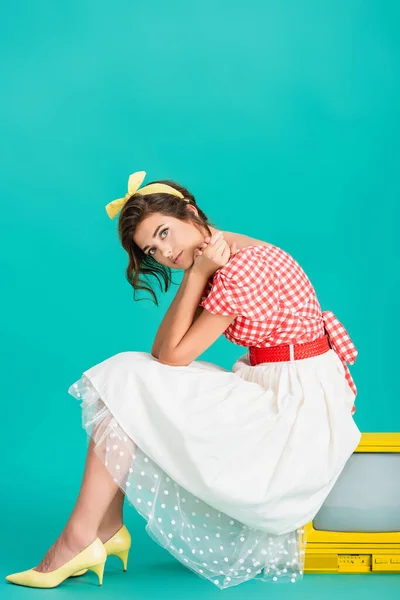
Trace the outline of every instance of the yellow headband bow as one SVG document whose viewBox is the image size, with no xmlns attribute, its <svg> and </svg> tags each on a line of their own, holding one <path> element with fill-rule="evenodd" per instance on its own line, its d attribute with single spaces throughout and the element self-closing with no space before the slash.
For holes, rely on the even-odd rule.
<svg viewBox="0 0 400 600">
<path fill-rule="evenodd" d="M 125 197 L 114 200 L 105 206 L 108 215 L 112 219 L 118 214 L 124 205 L 132 195 L 138 192 L 142 195 L 146 195 L 154 193 L 166 193 L 174 195 L 183 199 L 188 202 L 190 201 L 185 198 L 181 192 L 174 188 L 166 184 L 156 183 L 150 184 L 140 189 L 139 188 L 143 181 L 147 173 L 141 170 L 130 175 L 128 182 L 128 192 Z"/>
</svg>

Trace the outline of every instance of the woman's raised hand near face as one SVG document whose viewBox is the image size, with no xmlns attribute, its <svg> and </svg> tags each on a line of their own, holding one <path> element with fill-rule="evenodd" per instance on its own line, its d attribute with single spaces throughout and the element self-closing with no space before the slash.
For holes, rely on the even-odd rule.
<svg viewBox="0 0 400 600">
<path fill-rule="evenodd" d="M 230 255 L 232 256 L 238 252 L 239 250 L 237 247 L 236 242 L 232 242 L 230 246 Z M 204 241 L 202 245 L 202 248 L 206 247 L 209 242 L 210 242 L 211 238 L 211 236 L 207 236 Z"/>
<path fill-rule="evenodd" d="M 230 247 L 223 236 L 223 231 L 219 231 L 210 236 L 206 237 L 200 248 L 195 250 L 194 255 L 194 262 L 192 268 L 192 270 L 198 271 L 208 278 L 216 272 L 221 267 L 227 264 L 231 255 L 235 254 L 238 250 L 234 241 Z"/>
</svg>

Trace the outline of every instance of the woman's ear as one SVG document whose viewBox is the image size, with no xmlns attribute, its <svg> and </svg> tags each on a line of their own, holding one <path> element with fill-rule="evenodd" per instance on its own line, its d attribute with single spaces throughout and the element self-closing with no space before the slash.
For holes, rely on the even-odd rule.
<svg viewBox="0 0 400 600">
<path fill-rule="evenodd" d="M 188 204 L 187 205 L 187 209 L 194 213 L 197 217 L 198 216 L 198 212 L 196 207 L 194 205 Z"/>
</svg>

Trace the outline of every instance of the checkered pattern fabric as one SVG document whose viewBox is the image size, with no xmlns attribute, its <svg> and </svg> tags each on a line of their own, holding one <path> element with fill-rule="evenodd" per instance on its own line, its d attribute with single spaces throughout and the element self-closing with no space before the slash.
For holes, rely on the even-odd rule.
<svg viewBox="0 0 400 600">
<path fill-rule="evenodd" d="M 322 311 L 314 289 L 306 274 L 294 258 L 285 251 L 274 245 L 267 246 L 253 245 L 239 250 L 224 267 L 220 268 L 209 280 L 203 292 L 200 303 L 209 313 L 225 315 L 239 315 L 224 332 L 225 337 L 233 343 L 243 346 L 269 347 L 284 344 L 295 344 L 313 341 L 327 333 L 332 347 L 340 358 L 344 366 L 346 379 L 356 396 L 357 390 L 346 363 L 353 364 L 357 355 L 357 351 L 345 328 L 331 311 Z"/>
</svg>

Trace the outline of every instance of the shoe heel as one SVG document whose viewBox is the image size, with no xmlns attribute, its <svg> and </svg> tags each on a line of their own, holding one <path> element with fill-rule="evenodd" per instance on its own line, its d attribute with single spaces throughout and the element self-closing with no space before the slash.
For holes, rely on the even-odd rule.
<svg viewBox="0 0 400 600">
<path fill-rule="evenodd" d="M 129 548 L 119 552 L 115 552 L 115 556 L 116 556 L 122 560 L 124 568 L 123 570 L 126 571 L 127 569 L 127 565 L 129 553 Z"/>
<path fill-rule="evenodd" d="M 88 570 L 92 571 L 97 574 L 99 581 L 99 585 L 101 586 L 103 582 L 103 577 L 105 565 L 105 562 L 89 567 Z"/>
</svg>

